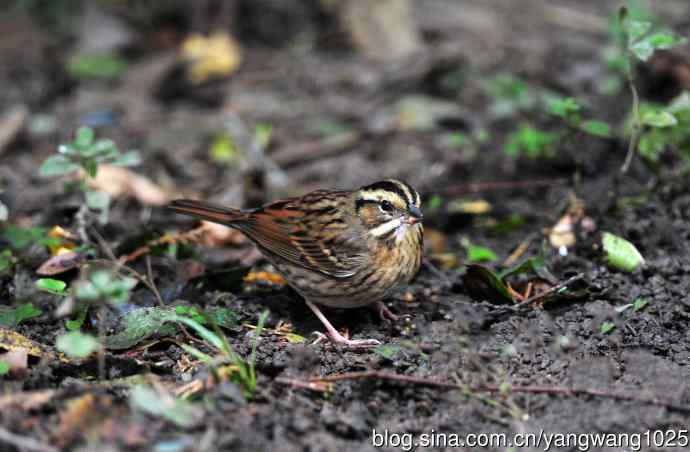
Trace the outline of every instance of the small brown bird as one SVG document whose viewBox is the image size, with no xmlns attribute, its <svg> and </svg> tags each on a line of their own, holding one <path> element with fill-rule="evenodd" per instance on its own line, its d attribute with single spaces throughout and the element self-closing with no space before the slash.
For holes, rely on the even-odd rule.
<svg viewBox="0 0 690 452">
<path fill-rule="evenodd" d="M 420 196 L 412 187 L 401 181 L 392 179 L 377 182 L 352 191 L 332 190 L 318 190 L 299 197 L 276 201 L 255 209 L 242 210 L 224 207 L 194 200 L 175 200 L 168 207 L 176 212 L 219 223 L 237 229 L 250 238 L 297 292 L 325 326 L 332 342 L 350 347 L 367 347 L 379 345 L 375 339 L 350 340 L 341 335 L 326 318 L 317 305 L 341 308 L 354 308 L 367 305 L 373 306 L 382 318 L 397 319 L 381 302 L 397 285 L 410 281 L 417 273 L 421 264 L 423 241 L 422 212 L 420 208 Z"/>
</svg>

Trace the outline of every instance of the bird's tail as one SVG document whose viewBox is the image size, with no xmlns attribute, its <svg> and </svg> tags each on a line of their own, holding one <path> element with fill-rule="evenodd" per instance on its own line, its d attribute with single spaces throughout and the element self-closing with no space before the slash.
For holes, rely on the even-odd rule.
<svg viewBox="0 0 690 452">
<path fill-rule="evenodd" d="M 246 214 L 240 210 L 226 207 L 198 200 L 179 199 L 171 202 L 166 208 L 178 213 L 226 225 L 230 225 L 246 218 Z"/>
</svg>

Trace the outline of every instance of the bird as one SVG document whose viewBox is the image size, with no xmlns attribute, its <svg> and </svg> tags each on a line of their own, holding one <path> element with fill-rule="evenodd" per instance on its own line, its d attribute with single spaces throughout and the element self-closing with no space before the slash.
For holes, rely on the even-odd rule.
<svg viewBox="0 0 690 452">
<path fill-rule="evenodd" d="M 240 231 L 248 237 L 305 302 L 325 327 L 328 337 L 334 344 L 348 348 L 366 348 L 381 345 L 376 339 L 350 339 L 340 334 L 318 307 L 353 308 L 369 306 L 375 309 L 384 320 L 398 320 L 382 301 L 401 284 L 409 283 L 420 270 L 423 251 L 423 217 L 420 194 L 407 183 L 397 179 L 386 179 L 352 190 L 316 190 L 302 196 L 277 200 L 254 209 L 238 209 L 197 200 L 183 199 L 174 200 L 167 207 L 174 212 L 221 224 Z"/>
</svg>

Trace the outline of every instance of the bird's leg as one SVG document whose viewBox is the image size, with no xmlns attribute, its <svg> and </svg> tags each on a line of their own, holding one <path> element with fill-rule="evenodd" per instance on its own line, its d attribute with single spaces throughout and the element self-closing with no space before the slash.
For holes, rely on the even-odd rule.
<svg viewBox="0 0 690 452">
<path fill-rule="evenodd" d="M 337 345 L 342 345 L 349 348 L 365 348 L 374 347 L 380 345 L 379 340 L 371 339 L 352 340 L 346 338 L 338 332 L 335 328 L 327 319 L 318 307 L 314 304 L 305 300 L 306 303 L 323 324 L 331 341 Z"/>
<path fill-rule="evenodd" d="M 386 305 L 382 301 L 378 301 L 370 305 L 371 309 L 372 309 L 378 314 L 382 321 L 387 322 L 396 322 L 399 320 L 399 316 L 396 315 L 388 309 Z"/>
</svg>

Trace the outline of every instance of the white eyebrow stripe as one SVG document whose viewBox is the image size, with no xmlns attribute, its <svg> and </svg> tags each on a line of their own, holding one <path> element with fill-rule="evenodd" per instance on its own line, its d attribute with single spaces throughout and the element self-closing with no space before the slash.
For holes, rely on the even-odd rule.
<svg viewBox="0 0 690 452">
<path fill-rule="evenodd" d="M 369 231 L 373 236 L 379 237 L 385 235 L 390 232 L 398 228 L 402 223 L 402 218 L 396 218 L 380 225 L 374 228 Z"/>
</svg>

